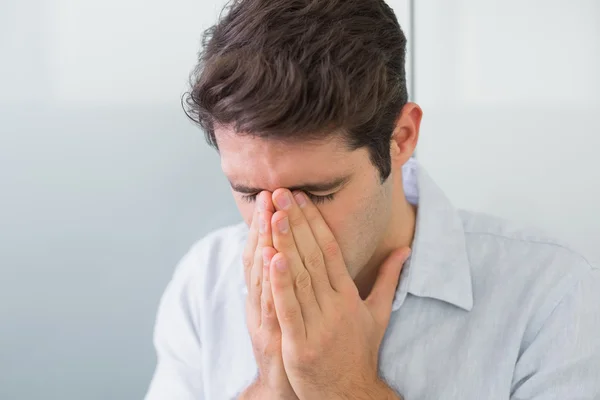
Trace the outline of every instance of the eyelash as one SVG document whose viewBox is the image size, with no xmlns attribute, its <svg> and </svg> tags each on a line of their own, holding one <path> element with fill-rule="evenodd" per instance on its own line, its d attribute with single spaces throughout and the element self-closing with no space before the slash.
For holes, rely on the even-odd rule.
<svg viewBox="0 0 600 400">
<path fill-rule="evenodd" d="M 315 205 L 322 204 L 328 201 L 332 201 L 334 198 L 335 194 L 330 194 L 323 196 L 317 196 L 309 193 L 305 193 Z M 255 201 L 258 194 L 253 194 L 249 195 L 243 195 L 241 196 L 243 200 L 249 203 L 251 203 Z"/>
</svg>

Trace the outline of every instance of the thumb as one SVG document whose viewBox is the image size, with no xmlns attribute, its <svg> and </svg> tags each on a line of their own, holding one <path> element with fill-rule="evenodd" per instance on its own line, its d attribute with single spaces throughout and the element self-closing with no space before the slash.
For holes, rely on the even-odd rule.
<svg viewBox="0 0 600 400">
<path fill-rule="evenodd" d="M 387 326 L 391 312 L 392 303 L 395 295 L 401 271 L 405 262 L 411 254 L 411 249 L 406 247 L 395 250 L 391 253 L 380 268 L 375 283 L 371 292 L 365 301 L 365 303 L 376 321 L 382 325 Z"/>
</svg>

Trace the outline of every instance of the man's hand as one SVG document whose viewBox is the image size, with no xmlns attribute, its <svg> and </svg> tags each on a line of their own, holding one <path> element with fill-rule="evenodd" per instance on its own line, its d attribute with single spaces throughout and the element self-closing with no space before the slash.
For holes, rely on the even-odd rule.
<svg viewBox="0 0 600 400">
<path fill-rule="evenodd" d="M 243 259 L 245 276 L 248 293 L 246 305 L 247 323 L 259 372 L 258 378 L 239 398 L 244 399 L 276 399 L 293 400 L 297 399 L 286 374 L 282 360 L 281 331 L 275 312 L 269 278 L 268 268 L 275 251 L 272 246 L 272 233 L 270 227 L 270 223 L 274 210 L 270 193 L 262 192 L 257 197 L 255 210 Z M 266 273 L 262 272 L 266 267 Z"/>
<path fill-rule="evenodd" d="M 318 210 L 304 193 L 298 192 L 293 196 L 288 190 L 278 189 L 272 194 L 277 211 L 272 217 L 273 245 L 277 252 L 271 259 L 270 276 L 276 312 L 282 334 L 282 354 L 285 370 L 294 391 L 300 399 L 345 399 L 398 398 L 378 377 L 378 351 L 390 318 L 391 308 L 401 269 L 410 252 L 409 248 L 398 249 L 392 253 L 380 268 L 377 280 L 368 298 L 364 301 L 360 298 L 357 288 L 348 272 L 337 242 Z"/>
</svg>

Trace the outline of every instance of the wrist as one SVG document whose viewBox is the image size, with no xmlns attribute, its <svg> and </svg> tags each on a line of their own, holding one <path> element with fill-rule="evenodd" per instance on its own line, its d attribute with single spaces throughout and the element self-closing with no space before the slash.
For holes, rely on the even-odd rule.
<svg viewBox="0 0 600 400">
<path fill-rule="evenodd" d="M 260 397 L 260 386 L 259 382 L 255 380 L 252 384 L 245 389 L 238 397 L 238 400 L 252 400 L 259 399 Z"/>
<path fill-rule="evenodd" d="M 355 400 L 370 400 L 374 399 L 381 400 L 403 400 L 403 397 L 398 395 L 384 380 L 378 378 L 377 380 L 369 382 L 363 382 L 359 384 L 354 383 L 351 387 L 347 387 L 343 389 L 338 388 L 334 392 L 327 394 L 320 398 L 320 400 L 346 400 L 350 399 Z"/>
<path fill-rule="evenodd" d="M 377 383 L 377 399 L 388 400 L 403 400 L 403 397 L 401 396 L 389 386 L 388 386 L 386 382 L 380 379 L 379 379 Z"/>
<path fill-rule="evenodd" d="M 239 395 L 238 400 L 298 400 L 298 399 L 294 392 L 289 388 L 280 388 L 269 385 L 258 377 L 254 382 Z"/>
</svg>

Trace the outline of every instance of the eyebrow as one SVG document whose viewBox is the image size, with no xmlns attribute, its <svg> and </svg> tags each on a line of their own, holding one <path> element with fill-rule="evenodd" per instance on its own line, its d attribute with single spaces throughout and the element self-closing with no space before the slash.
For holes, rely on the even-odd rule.
<svg viewBox="0 0 600 400">
<path fill-rule="evenodd" d="M 326 192 L 335 189 L 339 188 L 344 185 L 350 180 L 350 176 L 345 176 L 326 182 L 310 183 L 290 187 L 287 189 L 291 191 L 318 192 Z M 230 184 L 233 190 L 240 193 L 249 194 L 257 194 L 267 189 L 259 188 L 236 184 L 230 181 Z"/>
</svg>

